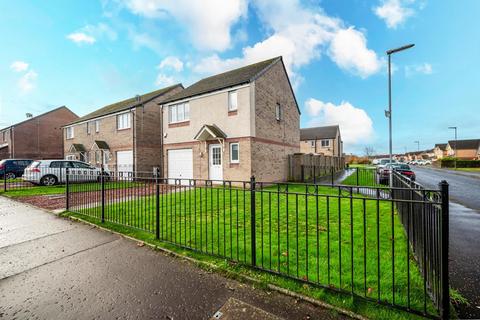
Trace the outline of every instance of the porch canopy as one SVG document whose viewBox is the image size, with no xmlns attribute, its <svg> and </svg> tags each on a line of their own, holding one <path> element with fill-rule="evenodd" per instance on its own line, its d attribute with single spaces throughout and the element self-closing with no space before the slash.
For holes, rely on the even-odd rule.
<svg viewBox="0 0 480 320">
<path fill-rule="evenodd" d="M 94 149 L 101 150 L 108 150 L 110 149 L 108 145 L 105 141 L 97 140 L 95 140 L 91 148 L 93 151 Z"/>
<path fill-rule="evenodd" d="M 69 149 L 69 153 L 77 153 L 86 152 L 86 150 L 83 144 L 73 143 L 70 147 Z"/>
<path fill-rule="evenodd" d="M 213 125 L 209 125 L 205 124 L 199 131 L 195 136 L 194 139 L 198 141 L 215 140 L 222 140 L 226 138 L 226 134 L 220 129 L 217 126 Z"/>
</svg>

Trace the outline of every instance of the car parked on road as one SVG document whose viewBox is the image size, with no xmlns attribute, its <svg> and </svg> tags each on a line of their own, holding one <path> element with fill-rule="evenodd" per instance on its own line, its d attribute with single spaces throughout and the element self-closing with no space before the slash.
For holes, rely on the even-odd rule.
<svg viewBox="0 0 480 320">
<path fill-rule="evenodd" d="M 415 181 L 415 174 L 411 169 L 409 165 L 405 164 L 396 163 L 391 165 L 389 163 L 378 172 L 378 182 L 381 184 L 388 184 L 390 175 L 390 171 L 392 170 L 399 173 L 400 174 L 407 177 L 413 181 Z"/>
<path fill-rule="evenodd" d="M 84 162 L 72 160 L 38 160 L 31 163 L 31 165 L 26 168 L 22 178 L 24 180 L 36 184 L 48 186 L 65 183 L 66 182 L 67 168 L 69 171 L 69 181 L 74 182 L 89 182 L 98 181 L 101 177 L 101 169 Z M 105 169 L 105 176 L 109 176 L 109 171 Z"/>
<path fill-rule="evenodd" d="M 3 179 L 8 179 L 6 180 L 15 179 L 16 177 L 20 177 L 23 175 L 25 168 L 31 164 L 33 160 L 25 159 L 5 159 L 0 161 L 0 177 Z"/>
</svg>

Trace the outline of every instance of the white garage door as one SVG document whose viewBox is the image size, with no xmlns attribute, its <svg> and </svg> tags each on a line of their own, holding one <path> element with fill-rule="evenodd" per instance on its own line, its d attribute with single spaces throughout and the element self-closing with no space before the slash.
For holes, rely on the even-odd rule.
<svg viewBox="0 0 480 320">
<path fill-rule="evenodd" d="M 117 151 L 117 172 L 118 172 L 120 176 L 129 176 L 133 175 L 133 152 L 134 151 L 131 150 L 127 151 Z"/>
<path fill-rule="evenodd" d="M 176 150 L 168 150 L 168 176 L 170 183 L 174 183 L 174 179 L 193 179 L 193 162 L 192 149 L 178 149 Z M 184 184 L 188 184 L 188 180 L 182 180 L 181 183 Z"/>
</svg>

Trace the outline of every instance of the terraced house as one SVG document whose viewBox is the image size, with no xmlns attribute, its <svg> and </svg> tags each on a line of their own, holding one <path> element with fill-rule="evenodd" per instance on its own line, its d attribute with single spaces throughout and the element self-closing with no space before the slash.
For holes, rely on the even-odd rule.
<svg viewBox="0 0 480 320">
<path fill-rule="evenodd" d="M 163 118 L 163 151 L 164 175 L 170 178 L 226 180 L 247 180 L 253 175 L 260 181 L 285 181 L 288 177 L 288 155 L 299 152 L 300 139 L 300 111 L 281 56 L 200 80 L 182 91 L 162 102 Z"/>
<path fill-rule="evenodd" d="M 104 165 L 108 169 L 127 174 L 144 171 L 152 172 L 153 167 L 161 167 L 161 114 L 157 104 L 183 90 L 181 83 L 172 86 L 141 95 L 112 104 L 108 105 L 82 117 L 64 126 L 64 150 L 65 158 L 84 161 L 96 166 Z"/>
</svg>

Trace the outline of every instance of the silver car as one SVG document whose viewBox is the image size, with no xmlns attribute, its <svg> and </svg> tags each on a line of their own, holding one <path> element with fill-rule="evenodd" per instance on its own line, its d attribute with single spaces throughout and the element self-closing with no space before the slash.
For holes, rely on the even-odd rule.
<svg viewBox="0 0 480 320">
<path fill-rule="evenodd" d="M 32 164 L 26 168 L 22 177 L 23 180 L 36 184 L 47 186 L 66 183 L 67 176 L 67 167 L 69 171 L 69 181 L 74 182 L 91 182 L 100 180 L 101 174 L 101 169 L 84 162 L 72 160 L 61 160 L 39 160 L 32 162 Z M 105 176 L 109 176 L 109 172 L 105 169 Z"/>
</svg>

